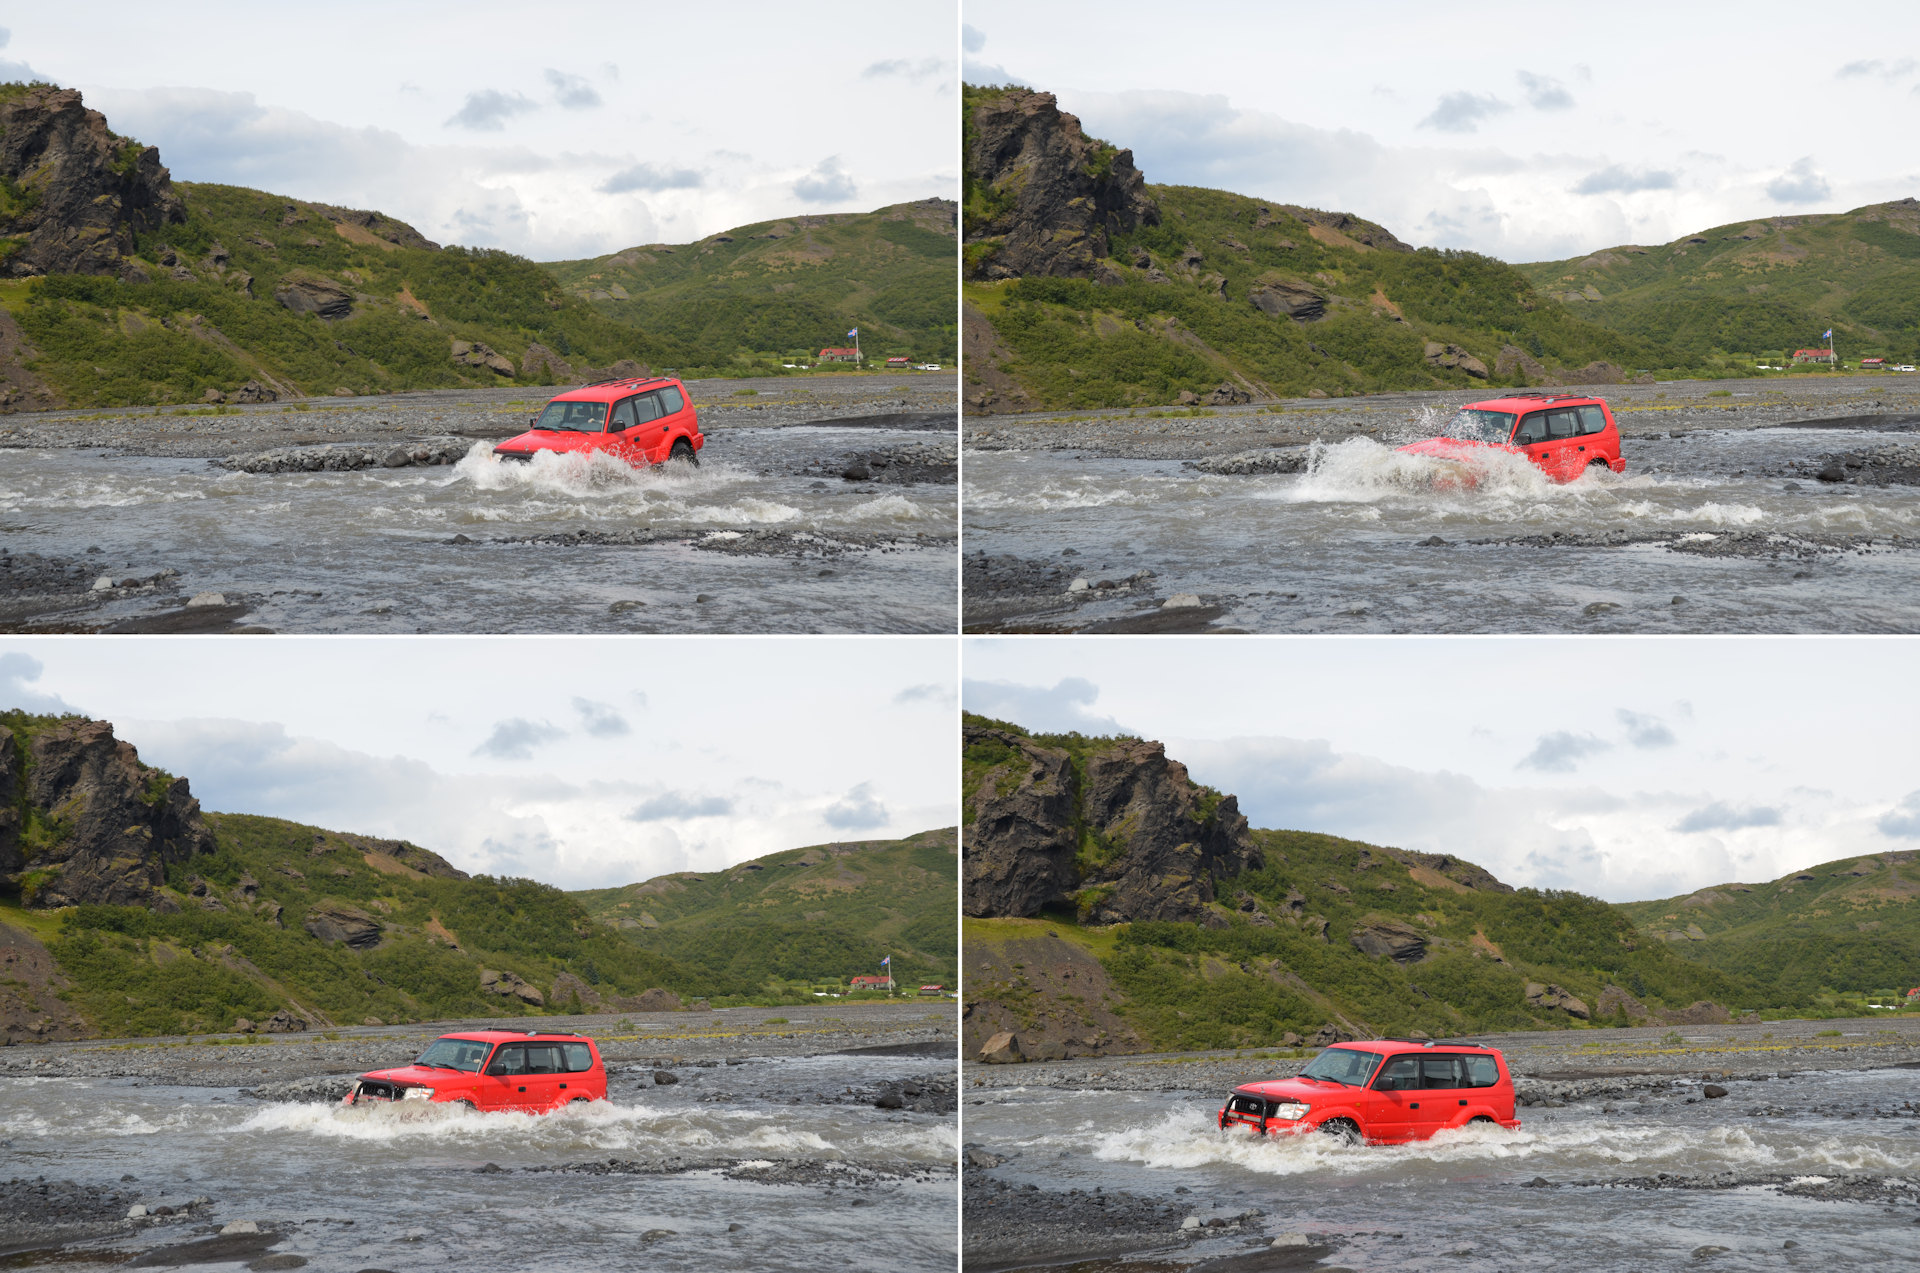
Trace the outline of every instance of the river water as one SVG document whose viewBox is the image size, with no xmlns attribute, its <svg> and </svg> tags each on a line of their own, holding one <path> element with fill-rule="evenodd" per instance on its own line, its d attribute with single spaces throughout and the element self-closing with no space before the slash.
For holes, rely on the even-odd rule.
<svg viewBox="0 0 1920 1273">
<path fill-rule="evenodd" d="M 0 1178 L 43 1177 L 138 1192 L 158 1203 L 209 1195 L 212 1213 L 60 1254 L 62 1268 L 111 1267 L 132 1252 L 181 1242 L 231 1221 L 249 1219 L 288 1235 L 273 1253 L 303 1256 L 315 1272 L 438 1267 L 501 1270 L 782 1268 L 800 1270 L 879 1268 L 949 1273 L 957 1246 L 954 1119 L 823 1102 L 849 1086 L 928 1073 L 925 1058 L 821 1057 L 754 1060 L 717 1069 L 683 1070 L 675 1087 L 636 1086 L 616 1074 L 609 1100 L 541 1116 L 322 1104 L 266 1104 L 224 1089 L 139 1084 L 131 1080 L 11 1079 L 0 1092 Z M 613 1159 L 655 1167 L 674 1158 L 731 1164 L 664 1173 L 588 1174 L 536 1169 Z M 760 1183 L 755 1172 L 803 1159 L 802 1183 Z"/>
<path fill-rule="evenodd" d="M 698 469 L 635 470 L 612 458 L 540 456 L 527 465 L 497 460 L 484 442 L 456 466 L 307 473 L 232 473 L 201 459 L 133 457 L 67 449 L 10 449 L 0 467 L 0 549 L 98 562 L 102 574 L 144 576 L 166 567 L 179 572 L 179 598 L 211 591 L 249 604 L 248 622 L 287 632 L 904 632 L 953 630 L 956 496 L 952 484 L 881 485 L 801 474 L 809 462 L 930 440 L 927 433 L 865 428 L 730 429 L 711 435 Z M 153 611 L 153 598 L 133 596 L 86 613 L 96 623 Z M 673 543 L 529 543 L 544 536 L 624 537 L 648 529 Z M 743 539 L 758 531 L 780 532 L 778 542 L 741 553 Z"/>
<path fill-rule="evenodd" d="M 1333 1239 L 1339 1250 L 1327 1263 L 1363 1272 L 1412 1269 L 1620 1271 L 1687 1266 L 1709 1259 L 1714 1269 L 1913 1269 L 1920 1255 L 1920 1121 L 1902 1103 L 1920 1100 L 1920 1072 L 1894 1069 L 1810 1074 L 1764 1082 L 1725 1080 L 1730 1097 L 1700 1101 L 1698 1083 L 1645 1095 L 1520 1110 L 1522 1128 L 1447 1132 L 1426 1143 L 1399 1147 L 1343 1146 L 1322 1135 L 1267 1139 L 1215 1130 L 1222 1093 L 1096 1092 L 1065 1099 L 1059 1090 L 1009 1088 L 965 1103 L 965 1137 L 1011 1159 L 995 1176 L 1049 1190 L 1122 1190 L 1184 1204 L 1200 1219 L 1259 1208 L 1258 1241 L 1241 1234 L 1170 1251 L 1181 1262 L 1245 1251 L 1287 1231 Z M 1838 1201 L 1787 1194 L 1863 1174 L 1885 1195 L 1876 1201 Z M 1692 1180 L 1727 1173 L 1785 1179 L 1703 1188 L 1634 1188 L 1617 1182 L 1661 1176 Z"/>
<path fill-rule="evenodd" d="M 1092 584 L 1151 570 L 1154 603 L 1185 592 L 1225 608 L 1220 624 L 1266 632 L 1510 632 L 1514 631 L 1783 632 L 1920 631 L 1920 487 L 1829 485 L 1792 471 L 1813 456 L 1903 440 L 1883 432 L 1789 429 L 1711 430 L 1625 442 L 1626 471 L 1556 485 L 1520 457 L 1493 456 L 1464 482 L 1459 465 L 1394 451 L 1407 437 L 1355 438 L 1317 448 L 1309 472 L 1260 476 L 1212 476 L 1167 460 L 1106 459 L 1065 452 L 982 451 L 965 455 L 965 550 L 1062 563 L 1064 558 Z M 1080 626 L 1141 610 L 1138 595 L 1105 601 L 1094 595 L 1063 621 Z M 1620 536 L 1619 546 L 1550 546 L 1502 541 L 1555 536 Z"/>
</svg>

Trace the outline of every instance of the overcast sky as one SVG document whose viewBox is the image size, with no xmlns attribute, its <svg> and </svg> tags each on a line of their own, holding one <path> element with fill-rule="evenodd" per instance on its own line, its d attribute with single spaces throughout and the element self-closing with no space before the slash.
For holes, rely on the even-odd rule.
<svg viewBox="0 0 1920 1273">
<path fill-rule="evenodd" d="M 1354 7 L 1265 0 L 1198 0 L 1174 9 L 1140 0 L 1107 0 L 1094 22 L 1080 6 L 1024 0 L 965 0 L 965 78 L 972 83 L 1020 82 L 1050 91 L 1096 135 L 1132 149 L 1148 181 L 1200 185 L 1356 214 L 1383 224 L 1413 245 L 1467 248 L 1517 261 L 1565 258 L 1619 243 L 1657 244 L 1745 218 L 1846 209 L 1920 194 L 1920 27 L 1903 8 L 1846 2 L 1816 6 L 1773 0 L 1725 6 L 1625 0 L 1605 6 L 1493 0 L 1464 8 L 1390 0 Z"/>
<path fill-rule="evenodd" d="M 201 0 L 188 8 L 99 0 L 88 4 L 10 6 L 0 50 L 0 79 L 44 79 L 80 89 L 116 131 L 157 146 L 176 179 L 239 184 L 306 199 L 386 211 L 440 242 L 505 248 L 540 259 L 579 258 L 651 241 L 683 242 L 753 221 L 811 211 L 859 211 L 923 197 L 957 197 L 956 17 L 952 5 L 850 0 L 820 11 L 752 0 L 716 6 L 583 1 L 543 6 L 487 0 L 402 4 L 339 0 L 322 8 Z"/>
<path fill-rule="evenodd" d="M 956 822 L 955 643 L 944 638 L 604 639 L 476 638 L 48 639 L 0 637 L 0 707 L 79 712 L 110 720 L 147 762 L 188 778 L 206 809 L 272 815 L 336 830 L 413 840 L 469 871 L 527 876 L 573 889 L 623 884 L 678 870 L 712 870 L 778 850 L 832 841 L 899 837 Z"/>
<path fill-rule="evenodd" d="M 1872 851 L 1920 848 L 1920 776 L 1914 765 L 1920 686 L 1913 642 L 1860 638 L 1148 638 L 973 639 L 965 644 L 965 707 L 1039 731 L 1128 732 L 1164 741 L 1198 780 L 1235 794 L 1255 827 L 1325 832 L 1397 847 L 1455 854 L 1488 867 L 1509 884 L 1569 888 L 1615 901 L 1671 896 L 1721 881 L 1765 881 L 1816 863 Z"/>
</svg>

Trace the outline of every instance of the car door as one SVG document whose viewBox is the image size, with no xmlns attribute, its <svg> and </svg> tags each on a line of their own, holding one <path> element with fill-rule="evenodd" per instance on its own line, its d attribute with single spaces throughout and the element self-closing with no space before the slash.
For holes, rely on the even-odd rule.
<svg viewBox="0 0 1920 1273">
<path fill-rule="evenodd" d="M 551 1042 L 531 1042 L 525 1045 L 527 1064 L 521 1108 L 536 1112 L 545 1112 L 556 1107 L 562 1098 L 560 1085 L 565 1078 L 562 1045 Z"/>
<path fill-rule="evenodd" d="M 1606 461 L 1611 470 L 1620 458 L 1618 429 L 1612 428 L 1606 409 L 1601 404 L 1589 404 L 1576 408 L 1581 422 L 1581 440 L 1587 449 L 1584 458 L 1589 467 L 1595 457 Z"/>
<path fill-rule="evenodd" d="M 666 435 L 669 425 L 662 419 L 663 405 L 657 391 L 639 394 L 628 400 L 633 404 L 636 425 L 628 436 L 631 449 L 630 463 L 657 463 L 664 459 L 667 447 Z"/>
<path fill-rule="evenodd" d="M 1382 1065 L 1373 1085 L 1374 1099 L 1368 1102 L 1369 1125 L 1364 1129 L 1369 1139 L 1381 1143 L 1402 1143 L 1408 1138 L 1413 1106 L 1420 1102 L 1418 1059 L 1414 1054 L 1388 1058 Z"/>
<path fill-rule="evenodd" d="M 1553 408 L 1537 413 L 1543 417 L 1544 435 L 1527 447 L 1531 460 L 1553 480 L 1564 481 L 1579 471 L 1574 465 L 1578 457 L 1575 452 L 1579 423 L 1577 413 L 1572 408 Z"/>
<path fill-rule="evenodd" d="M 679 387 L 670 385 L 656 391 L 661 401 L 664 445 L 659 457 L 662 462 L 668 457 L 673 441 L 681 437 L 691 438 L 697 431 L 697 416 L 691 404 Z"/>
<path fill-rule="evenodd" d="M 1420 1057 L 1421 1087 L 1418 1108 L 1410 1111 L 1413 1135 L 1417 1138 L 1423 1138 L 1458 1122 L 1462 1107 L 1468 1104 L 1461 1058 L 1456 1054 L 1431 1054 Z"/>
<path fill-rule="evenodd" d="M 635 399 L 630 397 L 614 403 L 608 418 L 605 448 L 631 462 L 635 441 L 634 432 L 637 421 L 634 410 Z"/>
<path fill-rule="evenodd" d="M 516 1108 L 524 1093 L 526 1069 L 524 1044 L 506 1043 L 497 1048 L 475 1088 L 476 1104 L 484 1111 L 498 1111 Z"/>
</svg>

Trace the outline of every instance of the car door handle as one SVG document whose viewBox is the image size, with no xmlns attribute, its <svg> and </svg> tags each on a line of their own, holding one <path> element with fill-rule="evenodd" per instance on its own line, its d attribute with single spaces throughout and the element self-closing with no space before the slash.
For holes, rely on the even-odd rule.
<svg viewBox="0 0 1920 1273">
<path fill-rule="evenodd" d="M 1586 449 L 1584 445 L 1582 445 L 1576 448 L 1579 451 L 1584 452 Z"/>
<path fill-rule="evenodd" d="M 1419 1102 L 1412 1102 L 1409 1106 L 1410 1109 L 1416 1109 L 1420 1108 Z"/>
<path fill-rule="evenodd" d="M 526 1086 L 522 1085 L 518 1087 L 518 1092 L 524 1092 L 527 1090 Z"/>
<path fill-rule="evenodd" d="M 1466 1106 L 1469 1102 L 1465 1099 L 1460 1099 L 1457 1103 L 1461 1106 Z"/>
<path fill-rule="evenodd" d="M 568 1087 L 568 1083 L 563 1082 L 559 1084 L 560 1089 L 565 1089 Z M 1466 1102 L 1462 1101 L 1461 1103 L 1463 1104 Z"/>
</svg>

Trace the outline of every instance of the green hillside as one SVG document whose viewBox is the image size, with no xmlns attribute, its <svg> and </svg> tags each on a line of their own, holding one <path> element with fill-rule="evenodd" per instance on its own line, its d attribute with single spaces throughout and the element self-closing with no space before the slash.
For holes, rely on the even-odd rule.
<svg viewBox="0 0 1920 1273">
<path fill-rule="evenodd" d="M 780 852 L 713 873 L 681 872 L 630 886 L 570 894 L 592 916 L 642 951 L 691 967 L 717 984 L 761 986 L 771 982 L 844 982 L 853 975 L 878 974 L 880 958 L 891 955 L 893 976 L 902 985 L 956 982 L 956 833 L 952 828 L 918 834 L 903 840 L 836 843 Z"/>
<path fill-rule="evenodd" d="M 1747 977 L 1767 986 L 1781 1001 L 1814 999 L 1825 991 L 1854 992 L 1920 986 L 1920 852 L 1903 850 L 1828 862 L 1768 883 L 1716 885 L 1684 897 L 1624 904 L 1618 909 L 1647 935 L 1702 965 Z"/>
<path fill-rule="evenodd" d="M 1641 932 L 1623 910 L 1575 892 L 1509 888 L 1469 862 L 1301 831 L 1255 830 L 1265 866 L 1219 882 L 1216 899 L 1197 922 L 1137 921 L 1096 927 L 1082 923 L 1085 906 L 1054 908 L 1037 919 L 967 919 L 964 926 L 968 1002 L 993 1004 L 1005 1017 L 976 1011 L 974 1016 L 1037 1032 L 1070 1032 L 1112 1012 L 1151 1050 L 1267 1045 L 1329 1025 L 1390 1036 L 1655 1022 L 1706 1001 L 1734 1011 L 1783 1007 L 1740 972 L 1705 966 Z M 977 813 L 986 797 L 1015 792 L 1023 765 L 1001 745 L 988 740 L 962 753 L 966 809 Z M 1086 773 L 1091 756 L 1138 740 L 1029 733 L 1014 726 L 969 716 L 969 723 L 1006 731 L 1067 752 L 1077 775 Z M 1096 988 L 1085 975 L 1061 982 L 1050 973 L 1054 960 L 1034 957 L 1034 938 L 1050 934 L 1097 959 L 1107 984 Z M 1127 852 L 1125 845 L 1080 831 L 1081 854 Z M 1402 955 L 1380 953 L 1398 943 Z M 988 833 L 979 821 L 968 834 Z"/>
<path fill-rule="evenodd" d="M 367 393 L 556 379 L 546 363 L 525 369 L 527 347 L 537 342 L 579 368 L 632 359 L 648 363 L 694 361 L 690 347 L 611 320 L 567 295 L 538 265 L 503 252 L 434 247 L 400 222 L 237 187 L 181 182 L 173 186 L 187 208 L 187 221 L 147 236 L 130 261 L 144 282 L 94 275 L 55 275 L 0 284 L 0 298 L 36 351 L 27 368 L 72 406 L 198 401 L 209 389 L 231 393 L 251 379 L 289 396 Z M 335 319 L 291 309 L 275 296 L 287 284 L 304 284 L 314 296 L 334 296 L 347 313 Z M 453 360 L 455 340 L 482 343 L 510 360 L 519 377 Z"/>
<path fill-rule="evenodd" d="M 238 1017 L 260 1022 L 283 1009 L 321 1024 L 357 1025 L 370 1016 L 388 1022 L 468 1016 L 512 1016 L 573 1007 L 568 973 L 595 993 L 636 995 L 656 986 L 692 996 L 711 988 L 702 974 L 621 941 L 591 920 L 568 894 L 533 881 L 429 874 L 408 861 L 438 872 L 445 863 L 412 847 L 250 815 L 206 814 L 218 850 L 168 868 L 165 897 L 176 909 L 89 905 L 49 913 L 0 904 L 0 921 L 48 933 L 47 948 L 72 986 L 66 998 L 100 1034 L 114 1036 L 203 1032 L 230 1028 Z M 316 908 L 359 913 L 378 925 L 377 945 L 367 949 L 321 939 L 303 926 Z M 482 989 L 482 969 L 512 973 L 540 991 L 544 1006 Z"/>
<path fill-rule="evenodd" d="M 776 362 L 778 355 L 845 343 L 845 333 L 858 326 L 863 351 L 874 360 L 896 355 L 951 364 L 958 353 L 953 285 L 956 245 L 955 207 L 950 201 L 930 199 L 859 214 L 807 214 L 745 226 L 686 245 L 651 244 L 596 258 L 545 264 L 569 293 L 609 318 L 679 340 L 709 361 L 759 354 L 763 362 Z"/>
<path fill-rule="evenodd" d="M 1843 360 L 1873 354 L 1908 363 L 1920 358 L 1920 202 L 1910 198 L 1834 214 L 1779 216 L 1718 226 L 1660 246 L 1621 245 L 1572 260 L 1515 266 L 1540 291 L 1562 297 L 1577 316 L 1668 350 L 1666 361 L 1699 361 L 1719 353 L 1790 354 L 1794 348 L 1824 345 L 1821 334 L 1831 326 Z"/>
</svg>

